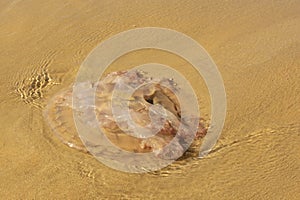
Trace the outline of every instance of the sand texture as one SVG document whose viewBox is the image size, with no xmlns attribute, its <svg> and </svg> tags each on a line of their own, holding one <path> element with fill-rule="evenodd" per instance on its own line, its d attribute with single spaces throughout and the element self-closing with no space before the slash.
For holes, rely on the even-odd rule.
<svg viewBox="0 0 300 200">
<path fill-rule="evenodd" d="M 178 0 L 169 1 L 131 0 L 53 0 L 49 1 L 33 0 L 0 0 L 0 157 L 0 199 L 273 199 L 300 199 L 300 54 L 300 0 L 277 1 L 267 0 L 231 0 L 226 1 Z M 221 136 L 212 152 L 203 159 L 188 159 L 179 161 L 168 168 L 154 174 L 128 174 L 111 169 L 94 159 L 91 155 L 69 148 L 57 139 L 43 117 L 43 109 L 49 100 L 62 89 L 70 85 L 74 80 L 81 64 L 91 50 L 101 42 L 118 33 L 132 28 L 149 26 L 170 28 L 186 34 L 198 42 L 208 51 L 222 74 L 227 95 L 227 113 L 225 125 Z M 210 103 L 208 91 L 202 79 L 184 59 L 159 50 L 142 50 L 124 56 L 112 64 L 108 71 L 127 69 L 142 63 L 157 62 L 171 66 L 181 72 L 191 83 L 199 99 L 201 113 L 205 119 L 209 119 Z"/>
</svg>

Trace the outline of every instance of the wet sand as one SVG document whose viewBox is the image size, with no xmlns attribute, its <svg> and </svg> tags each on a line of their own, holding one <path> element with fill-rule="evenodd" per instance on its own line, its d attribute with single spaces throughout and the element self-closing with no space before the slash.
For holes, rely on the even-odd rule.
<svg viewBox="0 0 300 200">
<path fill-rule="evenodd" d="M 299 121 L 300 83 L 299 59 L 300 47 L 300 2 L 296 0 L 280 1 L 196 1 L 157 1 L 153 4 L 148 1 L 79 1 L 39 1 L 1 0 L 0 5 L 0 66 L 1 70 L 0 119 L 1 128 L 0 137 L 0 197 L 6 199 L 163 199 L 167 198 L 180 199 L 300 199 L 300 185 L 300 125 Z M 73 82 L 80 65 L 90 51 L 102 41 L 120 32 L 137 27 L 149 27 L 149 26 L 170 28 L 186 34 L 196 40 L 208 51 L 218 67 L 223 77 L 228 100 L 226 122 L 220 139 L 212 152 L 206 158 L 194 161 L 170 170 L 161 175 L 141 174 L 128 174 L 113 170 L 100 163 L 91 156 L 66 147 L 55 137 L 42 116 L 43 107 L 53 95 Z M 170 65 L 184 74 L 190 81 L 200 99 L 200 108 L 204 117 L 209 117 L 209 96 L 201 77 L 195 75 L 194 70 L 179 58 L 159 52 L 146 51 L 135 53 L 117 61 L 111 66 L 110 71 L 131 67 L 142 62 L 155 61 Z M 27 95 L 30 88 L 39 91 L 33 82 L 45 82 L 42 70 L 46 70 L 53 79 L 38 93 Z"/>
</svg>

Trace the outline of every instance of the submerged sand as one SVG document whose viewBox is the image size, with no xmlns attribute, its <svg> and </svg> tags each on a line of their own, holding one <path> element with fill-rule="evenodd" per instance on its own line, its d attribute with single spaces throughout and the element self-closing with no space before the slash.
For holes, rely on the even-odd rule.
<svg viewBox="0 0 300 200">
<path fill-rule="evenodd" d="M 165 198 L 184 199 L 300 199 L 300 122 L 300 94 L 300 58 L 300 4 L 299 0 L 277 1 L 200 1 L 196 0 L 186 1 L 99 1 L 60 0 L 46 1 L 9 1 L 1 0 L 0 5 L 0 66 L 1 70 L 0 119 L 0 196 L 6 199 L 100 199 L 110 198 L 133 199 L 161 199 Z M 159 175 L 147 174 L 128 174 L 113 170 L 105 166 L 89 155 L 66 147 L 53 134 L 42 115 L 43 106 L 53 95 L 73 82 L 80 65 L 87 55 L 97 44 L 115 34 L 132 28 L 149 26 L 170 28 L 189 35 L 201 44 L 210 54 L 216 63 L 223 77 L 227 95 L 227 117 L 221 137 L 214 149 L 208 157 L 166 171 Z M 115 62 L 108 71 L 130 68 L 138 64 L 156 61 L 173 67 L 184 74 L 190 81 L 200 99 L 200 108 L 204 117 L 208 118 L 210 111 L 209 95 L 203 81 L 183 59 L 161 52 L 148 50 L 129 54 Z M 46 87 L 40 90 L 35 82 L 46 82 Z M 52 77 L 51 82 L 44 79 L 48 75 Z"/>
</svg>

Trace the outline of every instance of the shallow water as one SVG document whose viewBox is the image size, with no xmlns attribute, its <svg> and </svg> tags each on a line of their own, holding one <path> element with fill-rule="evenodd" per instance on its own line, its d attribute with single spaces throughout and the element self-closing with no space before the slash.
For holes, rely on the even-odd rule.
<svg viewBox="0 0 300 200">
<path fill-rule="evenodd" d="M 7 199 L 84 198 L 161 199 L 167 197 L 177 199 L 189 198 L 220 199 L 299 199 L 300 132 L 299 115 L 299 64 L 300 6 L 299 1 L 276 2 L 272 1 L 231 1 L 227 2 L 189 1 L 156 2 L 140 1 L 134 5 L 131 1 L 36 1 L 4 1 L 0 2 L 0 51 L 1 85 L 0 104 L 1 108 L 0 159 L 0 195 Z M 42 111 L 48 100 L 59 91 L 72 83 L 83 60 L 98 43 L 119 32 L 133 28 L 146 26 L 156 26 L 174 29 L 189 35 L 205 47 L 216 63 L 223 77 L 228 101 L 226 122 L 221 137 L 213 151 L 206 158 L 199 160 L 183 160 L 156 174 L 128 174 L 113 170 L 96 161 L 92 156 L 66 147 L 55 136 L 43 118 Z M 161 51 L 146 50 L 126 55 L 112 64 L 108 71 L 116 71 L 149 62 L 158 62 L 172 66 L 190 80 L 199 98 L 201 112 L 204 118 L 209 118 L 209 95 L 202 80 L 185 60 Z"/>
</svg>

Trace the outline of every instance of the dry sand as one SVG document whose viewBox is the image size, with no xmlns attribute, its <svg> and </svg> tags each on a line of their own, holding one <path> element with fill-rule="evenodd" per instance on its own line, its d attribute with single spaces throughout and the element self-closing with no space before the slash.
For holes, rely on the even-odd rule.
<svg viewBox="0 0 300 200">
<path fill-rule="evenodd" d="M 0 135 L 0 199 L 163 199 L 167 197 L 174 199 L 300 199 L 300 122 L 299 94 L 300 76 L 300 0 L 275 1 L 268 0 L 204 1 L 198 0 L 176 1 L 132 1 L 91 0 L 87 1 L 53 0 L 49 1 L 33 0 L 0 0 L 0 81 L 1 130 Z M 157 176 L 146 174 L 128 174 L 113 170 L 98 162 L 91 156 L 66 147 L 54 136 L 42 117 L 42 108 L 50 97 L 73 82 L 82 61 L 97 44 L 115 34 L 136 27 L 147 27 L 149 26 L 170 28 L 188 34 L 206 48 L 216 63 L 223 77 L 227 94 L 228 108 L 225 126 L 220 139 L 213 152 L 207 157 L 169 172 L 166 176 Z M 185 65 L 182 60 L 169 57 L 163 59 L 164 54 L 149 51 L 137 53 L 115 63 L 110 70 L 133 66 L 138 63 L 154 60 L 160 61 L 184 72 L 195 88 L 201 100 L 201 108 L 206 117 L 209 112 L 209 102 L 207 92 L 203 83 L 198 84 L 200 77 L 196 76 L 192 68 Z M 47 69 L 53 80 L 42 92 L 42 97 L 32 102 L 33 95 L 21 98 L 22 91 L 27 91 L 32 80 L 27 80 L 40 74 L 43 69 Z M 19 88 L 19 93 L 14 91 Z"/>
</svg>

